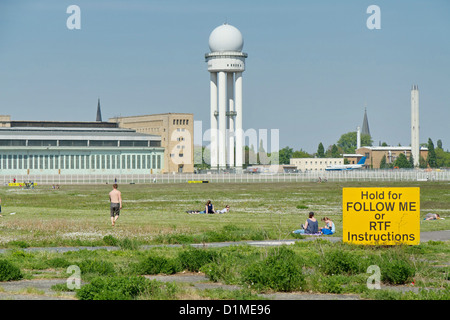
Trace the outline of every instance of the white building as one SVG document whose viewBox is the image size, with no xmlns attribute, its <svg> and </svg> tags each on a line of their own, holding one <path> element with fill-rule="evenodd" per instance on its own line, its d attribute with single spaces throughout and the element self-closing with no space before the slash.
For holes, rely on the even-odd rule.
<svg viewBox="0 0 450 320">
<path fill-rule="evenodd" d="M 28 122 L 12 121 L 9 127 L 0 127 L 0 174 L 17 175 L 56 174 L 62 175 L 69 174 L 131 174 L 160 173 L 163 168 L 163 160 L 164 150 L 161 146 L 161 136 L 137 133 L 135 130 L 119 128 L 114 124 L 110 123 L 68 122 Z"/>
<path fill-rule="evenodd" d="M 332 165 L 344 165 L 344 158 L 290 158 L 290 165 L 296 166 L 299 172 L 312 171 L 325 171 L 326 167 Z"/>
</svg>

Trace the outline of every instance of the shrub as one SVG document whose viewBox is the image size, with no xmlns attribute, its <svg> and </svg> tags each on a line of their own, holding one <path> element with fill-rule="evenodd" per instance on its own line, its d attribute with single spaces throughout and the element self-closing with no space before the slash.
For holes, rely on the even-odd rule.
<svg viewBox="0 0 450 320">
<path fill-rule="evenodd" d="M 83 260 L 79 265 L 82 274 L 91 273 L 97 274 L 100 275 L 109 275 L 114 273 L 114 266 L 111 262 L 94 260 Z"/>
<path fill-rule="evenodd" d="M 61 258 L 57 257 L 59 258 L 54 258 L 47 261 L 47 265 L 52 268 L 66 268 L 72 264 L 64 258 Z"/>
<path fill-rule="evenodd" d="M 386 283 L 397 285 L 400 284 L 404 284 L 408 282 L 412 279 L 415 274 L 415 269 L 410 260 L 406 257 L 404 257 L 395 252 L 387 252 L 382 255 L 380 260 L 381 280 Z"/>
<path fill-rule="evenodd" d="M 361 261 L 359 256 L 351 252 L 343 250 L 335 250 L 326 253 L 322 263 L 320 267 L 323 272 L 328 275 L 351 274 L 357 274 L 365 270 L 364 265 Z"/>
<path fill-rule="evenodd" d="M 164 283 L 154 280 L 150 280 L 140 276 L 124 277 L 126 276 L 113 276 L 109 277 L 99 277 L 95 278 L 88 284 L 84 285 L 81 289 L 77 290 L 76 295 L 80 300 L 131 300 L 139 298 L 152 300 L 159 299 L 164 300 L 175 299 L 178 291 L 178 286 L 173 283 Z"/>
<path fill-rule="evenodd" d="M 20 269 L 8 261 L 6 260 L 0 260 L 0 281 L 4 281 L 19 280 L 23 278 L 23 275 Z"/>
<path fill-rule="evenodd" d="M 156 256 L 149 256 L 134 266 L 135 273 L 142 275 L 147 274 L 173 274 L 183 270 L 178 260 L 174 259 L 169 259 L 164 257 Z"/>
<path fill-rule="evenodd" d="M 179 254 L 179 260 L 182 267 L 190 271 L 199 271 L 202 266 L 207 264 L 215 260 L 218 256 L 217 252 L 205 249 L 197 249 L 191 248 L 184 251 Z"/>
<path fill-rule="evenodd" d="M 83 286 L 76 294 L 80 300 L 131 300 L 135 298 L 140 294 L 146 291 L 150 281 L 142 277 L 134 277 L 98 277 L 93 279 L 90 283 Z"/>
<path fill-rule="evenodd" d="M 187 244 L 194 243 L 195 239 L 193 235 L 183 234 L 168 234 L 164 235 L 160 235 L 156 236 L 155 241 L 156 242 L 160 243 L 177 244 Z"/>
<path fill-rule="evenodd" d="M 103 237 L 103 241 L 109 246 L 118 246 L 119 244 L 119 240 L 114 237 L 115 236 L 109 235 L 107 235 Z"/>
<path fill-rule="evenodd" d="M 137 241 L 128 239 L 129 238 L 126 238 L 121 241 L 119 241 L 119 245 L 121 249 L 128 250 L 136 250 L 139 248 L 139 244 Z"/>
<path fill-rule="evenodd" d="M 305 280 L 302 271 L 302 262 L 298 256 L 292 251 L 283 245 L 281 248 L 276 248 L 269 253 L 268 257 L 252 264 L 242 271 L 242 278 L 243 282 L 259 290 L 266 290 L 270 289 L 278 291 L 290 291 L 299 290 L 304 286 Z"/>
<path fill-rule="evenodd" d="M 322 278 L 321 291 L 324 292 L 330 293 L 339 294 L 343 292 L 343 285 L 342 280 L 343 279 L 339 278 L 343 276 L 327 276 L 329 277 L 324 277 Z"/>
<path fill-rule="evenodd" d="M 251 247 L 247 245 L 237 245 L 222 248 L 218 250 L 218 254 L 214 261 L 203 266 L 200 270 L 205 273 L 209 280 L 216 282 L 220 281 L 227 284 L 241 284 L 241 272 L 244 266 L 248 265 L 250 261 L 255 261 L 256 259 L 260 259 L 260 251 L 254 247 Z"/>
<path fill-rule="evenodd" d="M 26 242 L 21 240 L 15 240 L 13 241 L 8 242 L 8 247 L 14 247 L 23 248 L 27 248 L 31 246 Z"/>
</svg>

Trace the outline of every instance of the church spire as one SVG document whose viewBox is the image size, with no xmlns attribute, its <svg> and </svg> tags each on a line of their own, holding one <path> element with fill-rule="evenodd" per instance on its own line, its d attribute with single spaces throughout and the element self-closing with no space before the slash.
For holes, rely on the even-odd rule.
<svg viewBox="0 0 450 320">
<path fill-rule="evenodd" d="M 365 134 L 370 136 L 370 133 L 368 119 L 367 114 L 367 110 L 365 107 L 365 110 L 363 122 L 362 127 L 361 134 Z"/>
<path fill-rule="evenodd" d="M 101 112 L 100 107 L 100 99 L 98 99 L 97 113 L 96 120 L 96 121 L 101 122 L 102 122 Z"/>
</svg>

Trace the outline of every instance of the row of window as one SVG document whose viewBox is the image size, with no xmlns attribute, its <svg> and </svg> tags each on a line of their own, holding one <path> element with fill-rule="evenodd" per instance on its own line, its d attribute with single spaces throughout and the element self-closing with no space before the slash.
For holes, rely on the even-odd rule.
<svg viewBox="0 0 450 320">
<path fill-rule="evenodd" d="M 294 161 L 294 164 L 298 165 L 303 164 L 307 165 L 309 164 L 322 165 L 322 161 L 316 161 L 318 160 L 311 161 L 305 160 L 304 163 L 301 159 L 300 161 Z M 338 164 L 338 161 L 334 160 L 334 163 L 333 162 L 332 160 L 328 161 L 326 160 L 324 161 L 323 161 L 325 165 L 331 164 Z"/>
<path fill-rule="evenodd" d="M 189 119 L 173 119 L 173 125 L 189 125 Z"/>
<path fill-rule="evenodd" d="M 5 169 L 161 169 L 161 155 L 101 155 L 22 155 L 2 155 L 0 158 L 0 168 Z"/>
<path fill-rule="evenodd" d="M 161 141 L 146 141 L 124 140 L 115 140 L 48 140 L 28 140 L 4 139 L 0 139 L 0 146 L 38 146 L 44 147 L 51 146 L 72 147 L 85 147 L 89 146 L 94 147 L 149 147 L 161 147 Z"/>
</svg>

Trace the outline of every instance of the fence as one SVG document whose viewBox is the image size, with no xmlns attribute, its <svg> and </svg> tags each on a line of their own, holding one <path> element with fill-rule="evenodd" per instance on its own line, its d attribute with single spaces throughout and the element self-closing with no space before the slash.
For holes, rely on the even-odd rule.
<svg viewBox="0 0 450 320">
<path fill-rule="evenodd" d="M 108 184 L 116 182 L 120 184 L 175 183 L 186 183 L 190 181 L 207 181 L 211 183 L 242 183 L 265 182 L 269 183 L 286 182 L 314 182 L 337 181 L 450 181 L 450 170 L 434 171 L 412 170 L 353 170 L 351 171 L 344 171 L 316 172 L 310 171 L 302 173 L 253 174 L 231 174 L 227 173 L 207 174 L 188 174 L 184 173 L 168 174 L 133 174 L 111 175 L 104 174 L 54 175 L 0 175 L 0 184 L 5 185 L 14 182 L 21 184 L 27 182 L 32 182 L 41 185 L 95 184 Z"/>
</svg>

